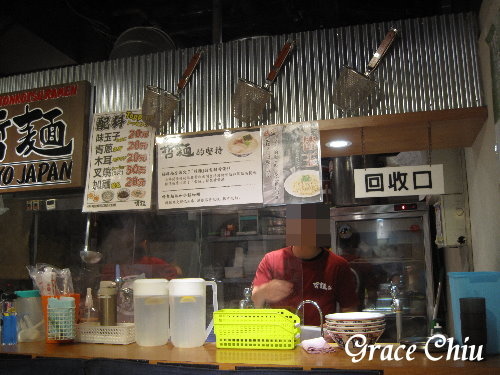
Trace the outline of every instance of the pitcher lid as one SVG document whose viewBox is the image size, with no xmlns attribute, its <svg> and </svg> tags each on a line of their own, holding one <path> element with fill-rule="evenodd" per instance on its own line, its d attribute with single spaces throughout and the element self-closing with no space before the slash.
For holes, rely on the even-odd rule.
<svg viewBox="0 0 500 375">
<path fill-rule="evenodd" d="M 200 278 L 178 278 L 170 280 L 171 283 L 204 283 L 205 281 L 204 279 Z"/>
<path fill-rule="evenodd" d="M 23 291 L 15 291 L 15 293 L 18 297 L 25 298 L 36 297 L 40 297 L 40 293 L 39 290 L 25 290 Z"/>
<path fill-rule="evenodd" d="M 175 296 L 204 296 L 206 292 L 206 281 L 201 278 L 180 278 L 176 279 L 173 279 L 170 281 L 169 288 L 170 295 Z"/>
<path fill-rule="evenodd" d="M 150 279 L 138 279 L 134 281 L 133 286 L 133 290 L 134 296 L 164 295 L 168 295 L 168 280 L 163 278 L 154 278 Z"/>
</svg>

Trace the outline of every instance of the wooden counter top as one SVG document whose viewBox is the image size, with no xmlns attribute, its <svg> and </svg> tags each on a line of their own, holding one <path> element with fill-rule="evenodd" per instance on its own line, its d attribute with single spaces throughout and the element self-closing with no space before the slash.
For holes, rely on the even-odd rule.
<svg viewBox="0 0 500 375">
<path fill-rule="evenodd" d="M 417 374 L 466 374 L 470 375 L 479 374 L 500 374 L 500 355 L 489 356 L 486 361 L 477 362 L 445 360 L 446 353 L 434 353 L 435 356 L 444 355 L 443 360 L 433 361 L 426 357 L 424 353 L 412 353 L 413 361 L 381 361 L 379 352 L 372 361 L 367 359 L 357 363 L 353 363 L 350 357 L 341 349 L 337 348 L 336 352 L 325 354 L 309 354 L 299 347 L 293 350 L 261 350 L 239 349 L 217 349 L 214 343 L 208 343 L 201 347 L 188 349 L 175 348 L 170 344 L 157 347 L 141 347 L 134 343 L 126 345 L 86 344 L 81 343 L 67 344 L 47 344 L 43 342 L 21 343 L 11 346 L 0 346 L 0 354 L 25 355 L 33 357 L 78 358 L 86 359 L 97 358 L 142 360 L 154 364 L 158 363 L 195 364 L 217 365 L 220 370 L 232 370 L 248 366 L 263 367 L 292 367 L 307 370 L 318 368 L 353 369 L 362 369 L 383 370 L 384 374 L 402 374 L 408 375 Z"/>
</svg>

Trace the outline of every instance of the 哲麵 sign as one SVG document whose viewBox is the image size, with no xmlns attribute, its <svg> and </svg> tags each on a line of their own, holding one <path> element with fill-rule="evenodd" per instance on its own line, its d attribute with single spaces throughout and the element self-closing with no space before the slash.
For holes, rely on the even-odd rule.
<svg viewBox="0 0 500 375">
<path fill-rule="evenodd" d="M 90 83 L 85 81 L 33 89 L 0 95 L 0 192 L 82 187 L 84 180 L 84 169 L 86 162 L 87 137 L 90 103 Z"/>
</svg>

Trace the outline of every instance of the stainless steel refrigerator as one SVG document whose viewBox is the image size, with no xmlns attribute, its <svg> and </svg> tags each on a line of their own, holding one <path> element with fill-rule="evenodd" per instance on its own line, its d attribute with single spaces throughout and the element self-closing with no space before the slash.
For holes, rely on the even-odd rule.
<svg viewBox="0 0 500 375">
<path fill-rule="evenodd" d="M 382 342 L 396 342 L 396 314 L 391 307 L 393 300 L 390 291 L 392 285 L 396 285 L 402 305 L 402 328 L 401 337 L 427 336 L 433 312 L 433 279 L 428 207 L 424 202 L 378 205 L 347 207 L 333 207 L 330 212 L 331 220 L 332 246 L 333 251 L 348 260 L 352 270 L 356 277 L 360 311 L 383 312 L 386 317 L 386 330 L 380 340 Z"/>
</svg>

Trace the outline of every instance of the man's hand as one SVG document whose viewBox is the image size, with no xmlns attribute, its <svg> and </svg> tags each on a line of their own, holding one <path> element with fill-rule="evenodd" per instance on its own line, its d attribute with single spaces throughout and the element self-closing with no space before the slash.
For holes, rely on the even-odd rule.
<svg viewBox="0 0 500 375">
<path fill-rule="evenodd" d="M 274 279 L 267 283 L 257 286 L 253 288 L 252 298 L 256 307 L 258 308 L 263 307 L 266 302 L 271 303 L 278 302 L 282 300 L 291 294 L 293 290 L 293 283 L 284 280 Z"/>
</svg>

